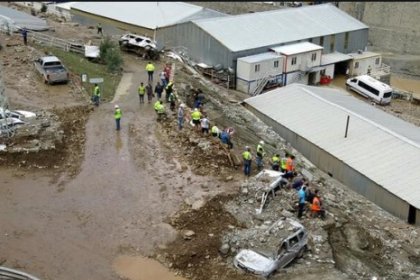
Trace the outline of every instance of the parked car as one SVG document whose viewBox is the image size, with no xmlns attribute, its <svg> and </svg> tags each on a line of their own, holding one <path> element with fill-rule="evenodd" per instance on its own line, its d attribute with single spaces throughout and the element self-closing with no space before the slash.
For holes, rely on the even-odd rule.
<svg viewBox="0 0 420 280">
<path fill-rule="evenodd" d="M 238 268 L 264 277 L 268 277 L 274 273 L 277 269 L 286 267 L 289 264 L 295 259 L 302 257 L 307 247 L 308 235 L 306 229 L 299 223 L 288 218 L 289 223 L 293 225 L 296 230 L 289 236 L 282 241 L 280 247 L 276 249 L 275 253 L 271 255 L 266 252 L 260 252 L 248 249 L 241 249 L 234 259 L 234 265 Z"/>
<path fill-rule="evenodd" d="M 36 59 L 34 63 L 36 70 L 42 75 L 43 79 L 46 84 L 61 83 L 67 83 L 69 80 L 69 73 L 60 60 L 55 56 L 47 56 Z"/>
<path fill-rule="evenodd" d="M 8 268 L 0 266 L 0 279 L 3 279 L 8 280 L 6 279 L 13 280 L 11 279 L 20 280 L 40 280 L 40 279 L 36 277 L 18 270 Z"/>
<path fill-rule="evenodd" d="M 377 103 L 382 105 L 389 104 L 392 98 L 393 90 L 390 86 L 382 82 L 375 79 L 368 75 L 363 75 L 351 78 L 346 81 L 346 87 L 348 90 L 352 90 L 361 95 Z"/>
</svg>

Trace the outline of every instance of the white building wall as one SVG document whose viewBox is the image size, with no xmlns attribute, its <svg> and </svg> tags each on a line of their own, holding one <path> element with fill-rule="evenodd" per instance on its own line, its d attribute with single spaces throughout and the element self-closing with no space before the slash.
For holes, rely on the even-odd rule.
<svg viewBox="0 0 420 280">
<path fill-rule="evenodd" d="M 252 81 L 264 78 L 264 77 L 281 75 L 283 71 L 283 57 L 277 57 L 279 58 L 264 59 L 266 60 L 251 63 L 238 59 L 237 64 L 237 77 L 244 80 L 248 81 Z M 275 61 L 278 61 L 278 67 L 274 67 Z M 257 64 L 259 66 L 259 70 L 255 72 Z"/>
<path fill-rule="evenodd" d="M 375 56 L 364 58 L 354 58 L 350 64 L 349 74 L 353 76 L 355 76 L 367 74 L 369 66 L 370 66 L 372 70 L 373 70 L 380 67 L 382 62 L 382 58 L 381 55 L 377 55 L 379 56 Z M 378 58 L 378 64 L 376 63 Z"/>
<path fill-rule="evenodd" d="M 334 76 L 335 64 L 330 64 L 332 65 L 326 65 L 325 68 L 325 74 L 326 76 L 330 76 L 333 80 Z"/>
<path fill-rule="evenodd" d="M 301 71 L 305 71 L 313 67 L 319 66 L 321 62 L 321 56 L 322 50 L 317 50 L 319 51 L 314 51 L 302 53 L 294 55 L 291 55 L 287 56 L 286 60 L 286 64 L 285 71 L 283 71 L 287 73 L 296 71 L 300 70 Z M 296 64 L 292 65 L 292 62 L 294 57 L 296 57 Z M 316 57 L 314 61 L 312 61 L 312 54 L 316 54 Z"/>
</svg>

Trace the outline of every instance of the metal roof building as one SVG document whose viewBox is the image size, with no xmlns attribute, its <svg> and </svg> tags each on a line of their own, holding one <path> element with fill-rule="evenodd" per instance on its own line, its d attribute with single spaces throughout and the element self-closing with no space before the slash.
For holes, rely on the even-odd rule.
<svg viewBox="0 0 420 280">
<path fill-rule="evenodd" d="M 104 23 L 111 23 L 118 26 L 119 28 L 146 35 L 151 36 L 160 28 L 170 26 L 179 23 L 204 18 L 219 16 L 224 16 L 225 14 L 209 9 L 183 2 L 76 2 L 71 5 L 71 11 L 76 17 L 75 21 L 81 21 L 86 20 L 79 17 L 89 17 L 94 20 Z"/>
<path fill-rule="evenodd" d="M 342 90 L 320 87 L 314 87 L 296 84 L 291 85 L 254 97 L 245 100 L 246 106 L 269 125 L 306 157 L 320 168 L 389 212 L 411 223 L 420 224 L 420 128 L 406 122 L 354 97 Z M 345 138 L 346 123 L 349 115 L 349 124 L 347 136 Z"/>
<path fill-rule="evenodd" d="M 319 5 L 313 5 L 297 8 L 288 8 L 271 11 L 194 20 L 190 22 L 176 25 L 170 28 L 163 29 L 158 38 L 166 46 L 183 46 L 190 57 L 197 62 L 201 62 L 210 65 L 220 64 L 226 67 L 236 68 L 236 62 L 237 58 L 265 52 L 274 47 L 303 41 L 307 41 L 324 47 L 324 52 L 328 53 L 336 51 L 343 53 L 355 52 L 360 49 L 365 49 L 368 37 L 368 26 L 359 21 L 331 4 L 323 4 Z"/>
</svg>

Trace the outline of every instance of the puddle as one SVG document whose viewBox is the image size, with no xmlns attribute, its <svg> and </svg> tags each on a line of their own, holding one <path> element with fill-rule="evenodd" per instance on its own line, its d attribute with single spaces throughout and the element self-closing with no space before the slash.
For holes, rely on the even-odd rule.
<svg viewBox="0 0 420 280">
<path fill-rule="evenodd" d="M 114 270 L 119 276 L 124 277 L 130 280 L 150 280 L 154 279 L 165 280 L 186 280 L 186 279 L 175 275 L 165 267 L 157 261 L 145 257 L 139 256 L 119 256 L 114 260 L 113 267 Z"/>
<path fill-rule="evenodd" d="M 402 90 L 413 92 L 413 94 L 420 98 L 420 80 L 408 79 L 401 78 L 399 77 L 391 76 L 391 86 L 393 86 Z"/>
</svg>

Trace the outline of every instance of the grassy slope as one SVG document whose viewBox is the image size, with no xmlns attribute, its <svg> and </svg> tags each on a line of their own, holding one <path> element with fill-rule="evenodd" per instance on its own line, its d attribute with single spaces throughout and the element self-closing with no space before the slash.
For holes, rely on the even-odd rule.
<svg viewBox="0 0 420 280">
<path fill-rule="evenodd" d="M 116 90 L 121 78 L 121 74 L 112 74 L 108 72 L 105 65 L 100 64 L 91 62 L 79 54 L 64 51 L 56 48 L 52 48 L 46 47 L 44 50 L 58 57 L 72 74 L 80 76 L 82 73 L 86 73 L 88 75 L 88 79 L 101 77 L 104 78 L 102 97 L 103 101 L 108 101 L 112 100 Z M 87 82 L 88 83 L 83 83 L 89 94 L 92 94 L 93 86 Z"/>
</svg>

